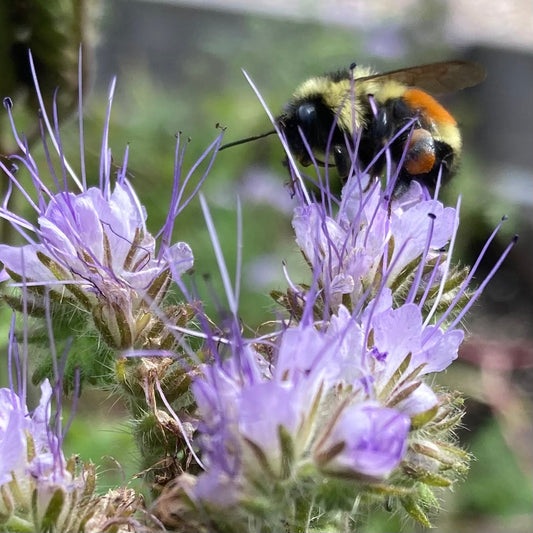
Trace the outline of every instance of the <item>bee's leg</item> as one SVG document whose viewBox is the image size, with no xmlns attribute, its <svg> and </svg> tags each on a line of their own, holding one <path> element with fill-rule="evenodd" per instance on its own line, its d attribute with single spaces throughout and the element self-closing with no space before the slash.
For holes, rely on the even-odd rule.
<svg viewBox="0 0 533 533">
<path fill-rule="evenodd" d="M 289 181 L 285 182 L 285 186 L 289 189 L 291 199 L 295 196 L 296 192 L 296 180 L 293 174 L 292 167 L 287 156 L 282 160 L 282 165 L 287 171 L 289 177 Z"/>
<path fill-rule="evenodd" d="M 344 181 L 346 180 L 350 172 L 352 161 L 349 153 L 345 145 L 335 144 L 331 148 L 336 168 L 340 178 Z"/>
</svg>

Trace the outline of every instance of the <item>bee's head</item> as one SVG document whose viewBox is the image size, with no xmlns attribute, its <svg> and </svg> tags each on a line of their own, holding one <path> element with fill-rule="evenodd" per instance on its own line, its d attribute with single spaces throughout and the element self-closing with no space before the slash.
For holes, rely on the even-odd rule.
<svg viewBox="0 0 533 533">
<path fill-rule="evenodd" d="M 277 121 L 287 140 L 289 147 L 303 165 L 311 164 L 309 149 L 315 154 L 320 154 L 320 158 L 326 153 L 328 145 L 332 145 L 343 139 L 342 133 L 336 125 L 335 114 L 323 101 L 320 95 L 288 103 Z"/>
</svg>

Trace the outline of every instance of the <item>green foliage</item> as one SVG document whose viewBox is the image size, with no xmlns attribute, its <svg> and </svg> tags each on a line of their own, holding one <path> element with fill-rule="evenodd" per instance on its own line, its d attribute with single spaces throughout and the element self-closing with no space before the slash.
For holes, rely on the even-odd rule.
<svg viewBox="0 0 533 533">
<path fill-rule="evenodd" d="M 515 514 L 530 514 L 533 500 L 533 493 L 530 473 L 526 473 L 520 468 L 504 440 L 498 424 L 492 423 L 486 425 L 477 432 L 471 451 L 476 458 L 472 465 L 467 484 L 460 491 L 460 497 L 456 498 L 457 511 L 468 516 L 474 516 L 480 514 L 487 514 L 495 516 L 511 516 Z"/>
<path fill-rule="evenodd" d="M 120 486 L 125 480 L 131 485 L 140 488 L 141 482 L 133 477 L 141 470 L 140 466 L 137 449 L 126 412 L 118 405 L 113 406 L 115 400 L 111 401 L 107 392 L 86 391 L 83 403 L 78 407 L 64 442 L 63 448 L 66 456 L 76 454 L 84 461 L 91 461 L 97 466 L 98 476 L 98 492 L 102 494 L 112 487 Z M 66 409 L 65 420 L 69 418 L 70 414 Z M 87 409 L 86 404 L 90 404 L 93 408 Z"/>
</svg>

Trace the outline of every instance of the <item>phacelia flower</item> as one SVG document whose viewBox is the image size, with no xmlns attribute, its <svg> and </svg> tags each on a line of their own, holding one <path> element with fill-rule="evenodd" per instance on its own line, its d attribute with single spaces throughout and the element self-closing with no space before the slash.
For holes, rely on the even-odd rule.
<svg viewBox="0 0 533 533">
<path fill-rule="evenodd" d="M 358 403 L 342 410 L 342 412 L 332 428 L 315 452 L 317 462 L 324 471 L 344 475 L 350 472 L 355 472 L 362 476 L 379 479 L 384 477 L 397 467 L 404 456 L 407 446 L 407 436 L 410 424 L 409 418 L 395 410 L 363 403 Z"/>
<path fill-rule="evenodd" d="M 316 202 L 296 208 L 293 220 L 297 243 L 314 272 L 318 273 L 318 282 L 324 291 L 322 297 L 333 311 L 341 302 L 353 309 L 373 298 L 383 285 L 394 288 L 396 300 L 422 301 L 425 289 L 429 291 L 441 281 L 445 267 L 445 256 L 442 249 L 454 235 L 458 222 L 455 210 L 427 197 L 419 184 L 413 181 L 407 193 L 391 201 L 384 195 L 378 181 L 369 181 L 368 176 L 361 176 L 361 183 L 351 179 L 344 187 L 342 199 L 336 213 L 326 207 L 326 203 Z M 466 274 L 456 273 L 456 286 Z M 417 267 L 422 269 L 420 280 L 416 279 Z M 414 294 L 408 291 L 416 284 Z M 430 292 L 430 300 L 435 295 Z"/>
<path fill-rule="evenodd" d="M 31 352 L 28 343 L 28 291 L 22 290 L 22 333 L 17 331 L 17 314 L 13 313 L 8 339 L 7 374 L 10 386 L 0 390 L 0 531 L 18 531 L 22 532 L 45 531 L 69 532 L 76 531 L 103 531 L 92 526 L 96 524 L 113 526 L 114 530 L 122 532 L 133 532 L 140 528 L 134 517 L 135 513 L 144 510 L 142 498 L 133 491 L 125 488 L 113 492 L 113 506 L 104 504 L 111 496 L 100 496 L 95 493 L 97 480 L 95 465 L 89 461 L 84 463 L 76 454 L 66 459 L 63 450 L 64 439 L 71 421 L 63 425 L 63 399 L 61 395 L 64 381 L 64 359 L 58 362 L 56 342 L 52 335 L 51 318 L 48 304 L 45 318 L 48 344 L 47 348 L 52 360 L 54 387 L 47 378 L 40 385 L 40 400 L 34 409 L 29 408 L 26 399 L 29 390 L 28 379 L 29 356 Z M 78 396 L 80 383 L 78 371 L 74 395 Z M 71 408 L 75 411 L 77 405 L 75 400 Z M 19 332 L 23 342 L 16 340 Z M 42 297 L 48 302 L 50 295 Z"/>
<path fill-rule="evenodd" d="M 179 476 L 160 497 L 158 510 L 172 524 L 203 524 L 201 516 L 227 530 L 240 531 L 253 518 L 259 530 L 338 528 L 339 511 L 357 512 L 357 502 L 380 495 L 398 503 L 417 521 L 429 526 L 426 511 L 435 501 L 428 486 L 448 486 L 466 471 L 469 457 L 454 444 L 453 429 L 462 418 L 458 396 L 436 388 L 426 377 L 445 370 L 457 357 L 464 333 L 457 325 L 480 291 L 467 290 L 473 271 L 450 267 L 451 251 L 458 226 L 458 209 L 444 206 L 417 182 L 394 194 L 354 166 L 338 200 L 326 185 L 319 188 L 320 199 L 314 200 L 309 190 L 299 194 L 302 182 L 294 182 L 299 205 L 294 209 L 293 224 L 296 240 L 310 268 L 310 281 L 297 285 L 290 280 L 287 292 L 273 291 L 274 299 L 288 311 L 287 322 L 268 338 L 246 339 L 241 334 L 225 265 L 219 261 L 233 318 L 233 326 L 213 332 L 203 319 L 210 359 L 200 367 L 192 387 L 197 407 L 197 437 L 203 474 Z M 215 231 L 211 228 L 215 249 L 219 249 Z M 219 331 L 230 331 L 220 338 Z"/>
<path fill-rule="evenodd" d="M 214 482 L 211 468 L 216 472 L 216 479 L 233 480 L 232 490 L 225 492 L 225 504 L 230 493 L 236 498 L 246 495 L 246 483 L 266 477 L 276 480 L 291 479 L 311 470 L 320 471 L 322 475 L 384 480 L 399 466 L 407 451 L 409 430 L 419 416 L 431 421 L 439 409 L 439 398 L 423 380 L 423 375 L 443 370 L 455 359 L 463 334 L 461 330 L 438 331 L 432 326 L 423 326 L 421 310 L 414 304 L 405 304 L 393 310 L 391 290 L 386 288 L 381 291 L 379 302 L 374 302 L 359 316 L 353 316 L 343 304 L 327 323 L 304 323 L 282 330 L 276 344 L 268 349 L 267 353 L 242 339 L 231 344 L 234 350 L 229 358 L 220 358 L 220 364 L 205 365 L 202 376 L 193 385 L 200 421 L 199 428 L 207 472 L 199 478 L 199 497 L 204 497 L 207 481 Z"/>
<path fill-rule="evenodd" d="M 95 524 L 108 526 L 112 524 L 116 531 L 132 532 L 141 528 L 132 515 L 143 508 L 142 498 L 131 489 L 115 490 L 102 497 L 95 494 L 97 479 L 95 465 L 90 462 L 82 462 L 77 456 L 65 457 L 62 448 L 66 430 L 62 426 L 62 399 L 58 393 L 62 379 L 61 375 L 56 376 L 56 385 L 53 389 L 48 379 L 42 382 L 39 404 L 32 410 L 28 409 L 25 398 L 28 388 L 26 372 L 27 368 L 28 350 L 25 342 L 21 351 L 15 335 L 15 320 L 13 320 L 9 337 L 9 361 L 17 370 L 16 375 L 19 386 L 16 391 L 13 377 L 10 371 L 11 388 L 0 388 L 0 509 L 0 531 L 18 531 L 22 532 L 45 531 L 69 532 L 76 531 L 102 531 Z M 55 354 L 54 340 L 50 340 L 50 349 Z M 104 503 L 110 500 L 112 494 L 114 504 Z"/>
<path fill-rule="evenodd" d="M 469 456 L 455 445 L 453 431 L 462 416 L 459 394 L 440 389 L 427 377 L 443 371 L 455 360 L 465 332 L 458 325 L 510 249 L 476 291 L 467 288 L 479 262 L 470 271 L 451 267 L 451 257 L 460 211 L 443 205 L 416 181 L 400 191 L 393 188 L 394 176 L 386 176 L 387 187 L 358 168 L 357 156 L 339 199 L 320 176 L 317 200 L 298 177 L 293 186 L 298 201 L 292 223 L 298 245 L 309 266 L 309 280 L 294 284 L 287 273 L 289 289 L 271 293 L 283 309 L 276 327 L 263 337 L 245 338 L 238 313 L 239 281 L 233 288 L 204 198 L 200 199 L 226 291 L 230 319 L 216 325 L 188 293 L 180 277 L 193 266 L 192 249 L 185 243 L 170 244 L 175 219 L 187 201 L 182 199 L 190 174 L 182 181 L 178 164 L 167 220 L 157 237 L 146 231 L 146 215 L 123 167 L 111 184 L 111 159 L 105 126 L 99 187 L 87 187 L 83 167 L 80 181 L 65 159 L 58 132 L 53 131 L 43 108 L 42 117 L 61 163 L 57 172 L 49 159 L 55 190 L 47 186 L 25 143 L 12 127 L 22 155 L 10 158 L 28 169 L 35 189 L 31 195 L 19 183 L 15 168 L 0 162 L 12 185 L 22 193 L 38 216 L 35 224 L 8 209 L 9 192 L 0 212 L 29 243 L 20 247 L 0 245 L 4 273 L 22 290 L 22 305 L 7 297 L 12 306 L 57 319 L 59 307 L 89 318 L 108 348 L 124 355 L 116 364 L 112 382 L 126 391 L 146 475 L 160 495 L 153 510 L 159 519 L 178 530 L 259 531 L 339 530 L 358 515 L 366 503 L 377 500 L 401 506 L 420 523 L 429 525 L 426 511 L 437 507 L 431 487 L 446 487 L 466 472 Z M 18 529 L 103 529 L 114 524 L 114 512 L 127 527 L 138 525 L 130 515 L 141 505 L 135 493 L 123 488 L 98 499 L 77 497 L 94 482 L 94 468 L 76 472 L 74 461 L 63 458 L 59 429 L 50 427 L 51 386 L 44 382 L 40 406 L 30 414 L 22 397 L 10 389 L 0 390 L 0 486 L 3 498 L 0 518 Z M 178 283 L 189 303 L 165 308 L 163 302 L 172 279 Z M 73 500 L 83 502 L 73 526 L 64 513 Z M 179 336 L 196 333 L 206 342 L 196 351 Z M 219 136 L 201 158 L 216 152 L 221 140 Z M 202 332 L 187 326 L 193 313 Z M 4 102 L 12 124 L 11 101 Z M 75 192 L 67 185 L 69 180 L 78 186 Z"/>
<path fill-rule="evenodd" d="M 0 166 L 13 186 L 20 190 L 38 217 L 35 224 L 10 211 L 5 198 L 0 214 L 29 242 L 23 246 L 0 245 L 0 261 L 4 267 L 3 277 L 25 284 L 34 296 L 37 309 L 44 286 L 48 287 L 55 301 L 61 302 L 61 310 L 71 303 L 71 311 L 92 315 L 94 326 L 111 349 L 152 348 L 160 342 L 164 345 L 165 321 L 173 322 L 180 310 L 161 312 L 160 308 L 172 279 L 176 280 L 193 267 L 193 252 L 186 242 L 170 243 L 175 218 L 191 198 L 183 199 L 183 188 L 190 179 L 190 173 L 180 185 L 179 167 L 176 172 L 167 220 L 160 232 L 159 246 L 146 227 L 146 212 L 126 175 L 126 164 L 118 171 L 114 184 L 111 175 L 111 153 L 107 145 L 109 123 L 105 125 L 102 144 L 99 186 L 87 187 L 82 153 L 82 179 L 78 178 L 65 158 L 58 133 L 50 128 L 46 110 L 41 109 L 44 125 L 48 127 L 49 139 L 42 137 L 45 147 L 50 143 L 55 147 L 60 159 L 59 168 L 55 168 L 50 157 L 46 170 L 37 166 L 26 143 L 17 133 L 11 111 L 12 102 L 5 98 L 4 103 L 22 156 L 12 156 L 13 166 L 0 161 Z M 27 169 L 32 179 L 34 193 L 24 189 L 18 179 L 16 170 L 21 164 Z M 62 180 L 55 178 L 55 191 L 46 185 L 43 175 L 51 170 L 53 176 L 62 176 Z M 34 77 L 39 99 L 42 103 L 36 77 Z M 113 82 L 109 97 L 111 103 L 114 90 Z M 205 152 L 205 157 L 220 139 Z"/>
<path fill-rule="evenodd" d="M 62 192 L 51 196 L 34 229 L 39 242 L 21 247 L 0 245 L 0 259 L 10 276 L 18 280 L 25 278 L 28 283 L 48 284 L 55 292 L 63 293 L 63 297 L 81 303 L 86 310 L 92 312 L 95 323 L 110 344 L 119 348 L 132 346 L 149 322 L 147 318 L 151 302 L 160 303 L 170 280 L 170 262 L 174 263 L 175 271 L 183 273 L 193 266 L 192 251 L 186 243 L 179 243 L 167 249 L 163 258 L 157 259 L 155 239 L 147 232 L 145 225 L 146 216 L 130 184 L 126 180 L 117 182 L 112 193 L 107 196 L 100 188 L 90 188 L 78 194 Z"/>
<path fill-rule="evenodd" d="M 81 509 L 84 496 L 90 495 L 90 486 L 94 484 L 95 474 L 93 465 L 87 464 L 80 471 L 75 459 L 66 460 L 61 449 L 60 438 L 51 426 L 51 410 L 52 388 L 47 380 L 41 386 L 41 397 L 39 405 L 33 412 L 29 412 L 23 399 L 11 389 L 7 388 L 0 389 L 0 489 L 3 496 L 0 500 L 0 529 L 7 531 L 39 531 L 52 529 L 58 531 L 77 530 L 90 508 Z"/>
<path fill-rule="evenodd" d="M 45 110 L 31 56 L 30 63 L 39 103 L 42 139 L 46 160 L 44 165 L 37 164 L 24 137 L 18 133 L 12 111 L 13 103 L 8 97 L 3 102 L 20 154 L 1 159 L 0 168 L 11 184 L 0 208 L 0 217 L 8 221 L 27 243 L 21 246 L 0 243 L 1 279 L 10 281 L 3 296 L 15 310 L 29 312 L 35 320 L 25 323 L 29 340 L 38 343 L 43 335 L 34 333 L 42 324 L 43 316 L 51 316 L 47 327 L 61 347 L 70 346 L 63 366 L 62 387 L 66 392 L 75 388 L 81 382 L 111 387 L 124 395 L 133 415 L 132 428 L 139 442 L 150 441 L 141 447 L 147 470 L 153 466 L 152 458 L 163 453 L 168 439 L 174 437 L 174 426 L 166 424 L 152 385 L 164 380 L 164 389 L 181 408 L 190 403 L 189 376 L 194 370 L 189 362 L 182 364 L 169 356 L 187 345 L 175 326 L 186 327 L 195 315 L 194 306 L 187 303 L 168 303 L 166 297 L 173 281 L 182 287 L 181 278 L 194 264 L 192 249 L 186 242 L 173 243 L 173 231 L 177 217 L 192 199 L 207 176 L 222 137 L 221 132 L 187 173 L 182 168 L 185 150 L 179 134 L 176 146 L 174 174 L 165 223 L 154 236 L 147 229 L 147 213 L 127 176 L 128 149 L 124 155 L 124 165 L 114 172 L 111 154 L 108 144 L 110 115 L 115 83 L 111 84 L 106 120 L 103 130 L 99 174 L 93 178 L 97 186 L 89 186 L 84 157 L 82 111 L 80 103 L 80 173 L 75 172 L 66 157 L 57 123 L 57 106 L 54 98 L 54 129 Z M 51 354 L 48 350 L 36 363 L 33 379 L 37 384 L 50 375 L 54 366 Z M 14 193 L 22 196 L 33 211 L 33 217 L 24 218 L 11 209 Z M 31 187 L 24 187 L 18 176 L 20 167 L 30 175 Z M 128 493 L 122 491 L 125 500 L 129 499 Z M 9 286 L 16 288 L 12 293 L 8 292 Z"/>
</svg>

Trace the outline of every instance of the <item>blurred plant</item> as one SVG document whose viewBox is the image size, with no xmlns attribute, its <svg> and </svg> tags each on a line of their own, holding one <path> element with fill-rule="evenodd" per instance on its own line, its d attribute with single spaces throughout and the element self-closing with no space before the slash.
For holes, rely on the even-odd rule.
<svg viewBox="0 0 533 533">
<path fill-rule="evenodd" d="M 94 23 L 98 16 L 99 10 L 98 0 L 36 0 L 29 2 L 22 0 L 14 0 L 0 5 L 0 27 L 2 27 L 0 52 L 0 64 L 3 74 L 0 84 L 0 94 L 15 97 L 19 106 L 25 105 L 32 114 L 39 106 L 33 86 L 33 82 L 27 59 L 28 50 L 32 49 L 35 65 L 41 74 L 39 78 L 42 92 L 46 97 L 47 103 L 51 103 L 54 91 L 61 86 L 58 103 L 63 117 L 77 106 L 78 84 L 78 65 L 83 65 L 85 74 L 91 65 L 90 56 L 96 40 L 96 29 Z M 6 154 L 7 131 L 2 133 L 2 152 Z M 79 63 L 78 52 L 82 43 L 83 62 Z"/>
<path fill-rule="evenodd" d="M 0 98 L 9 95 L 17 101 L 19 120 L 25 133 L 24 142 L 28 148 L 40 135 L 39 129 L 33 118 L 36 111 L 41 105 L 33 88 L 33 79 L 27 60 L 28 50 L 33 50 L 34 62 L 40 73 L 40 84 L 43 97 L 49 107 L 59 86 L 62 90 L 54 97 L 60 110 L 59 116 L 63 119 L 76 108 L 78 96 L 78 80 L 81 79 L 78 65 L 83 66 L 83 78 L 91 66 L 91 58 L 97 35 L 95 22 L 99 14 L 99 0 L 11 0 L 0 4 L 0 69 L 2 73 L 0 80 Z M 0 155 L 12 154 L 19 149 L 13 138 L 7 117 L 0 118 Z M 13 237 L 8 235 L 9 225 L 0 224 L 1 243 Z M 1 180 L 1 196 L 6 194 L 9 180 Z M 78 61 L 82 55 L 84 61 Z"/>
<path fill-rule="evenodd" d="M 271 293 L 284 310 L 276 323 L 265 322 L 266 334 L 245 336 L 239 315 L 240 258 L 233 287 L 205 198 L 199 197 L 226 292 L 229 310 L 216 320 L 207 315 L 183 276 L 193 265 L 193 252 L 187 243 L 171 244 L 175 220 L 195 195 L 211 168 L 223 134 L 217 137 L 187 174 L 182 167 L 184 149 L 178 136 L 173 185 L 165 224 L 154 237 L 146 229 L 146 213 L 126 175 L 128 152 L 113 181 L 107 120 L 104 127 L 98 187 L 87 187 L 82 144 L 80 177 L 73 171 L 64 154 L 58 128 L 51 126 L 31 61 L 41 114 L 40 128 L 48 166 L 40 169 L 15 128 L 10 99 L 3 101 L 21 154 L 0 163 L 5 176 L 36 212 L 36 224 L 7 207 L 13 189 L 7 191 L 0 213 L 29 243 L 23 246 L 0 245 L 4 281 L 10 278 L 12 290 L 3 297 L 19 313 L 32 319 L 22 321 L 19 335 L 37 344 L 52 332 L 69 350 L 59 368 L 52 349 L 39 363 L 33 381 L 55 378 L 56 390 L 79 392 L 82 383 L 115 389 L 129 407 L 146 481 L 157 498 L 152 512 L 169 528 L 205 531 L 358 530 L 365 508 L 377 503 L 402 508 L 420 524 L 431 526 L 429 515 L 439 509 L 434 489 L 448 487 L 467 472 L 469 456 L 456 445 L 453 433 L 462 416 L 460 394 L 432 387 L 427 377 L 449 367 L 464 336 L 459 324 L 512 247 L 514 239 L 477 291 L 468 288 L 481 257 L 470 271 L 450 266 L 458 224 L 458 209 L 445 207 L 416 182 L 401 194 L 396 191 L 397 170 L 389 168 L 384 185 L 355 164 L 339 198 L 330 191 L 328 168 L 322 176 L 317 168 L 317 197 L 308 190 L 287 149 L 296 200 L 293 222 L 297 243 L 309 267 L 309 281 L 294 284 L 287 271 L 288 290 Z M 111 530 L 115 525 L 107 521 L 110 513 L 126 513 L 125 528 L 160 527 L 124 486 L 100 500 L 90 520 L 74 524 L 70 530 Z M 181 303 L 169 305 L 167 299 L 172 281 L 182 294 Z M 30 173 L 33 190 L 24 187 L 18 177 L 19 166 Z M 189 195 L 185 190 L 197 170 L 200 175 Z M 237 244 L 241 248 L 242 220 L 238 217 Z M 50 172 L 54 184 L 47 185 L 43 170 Z"/>
</svg>

